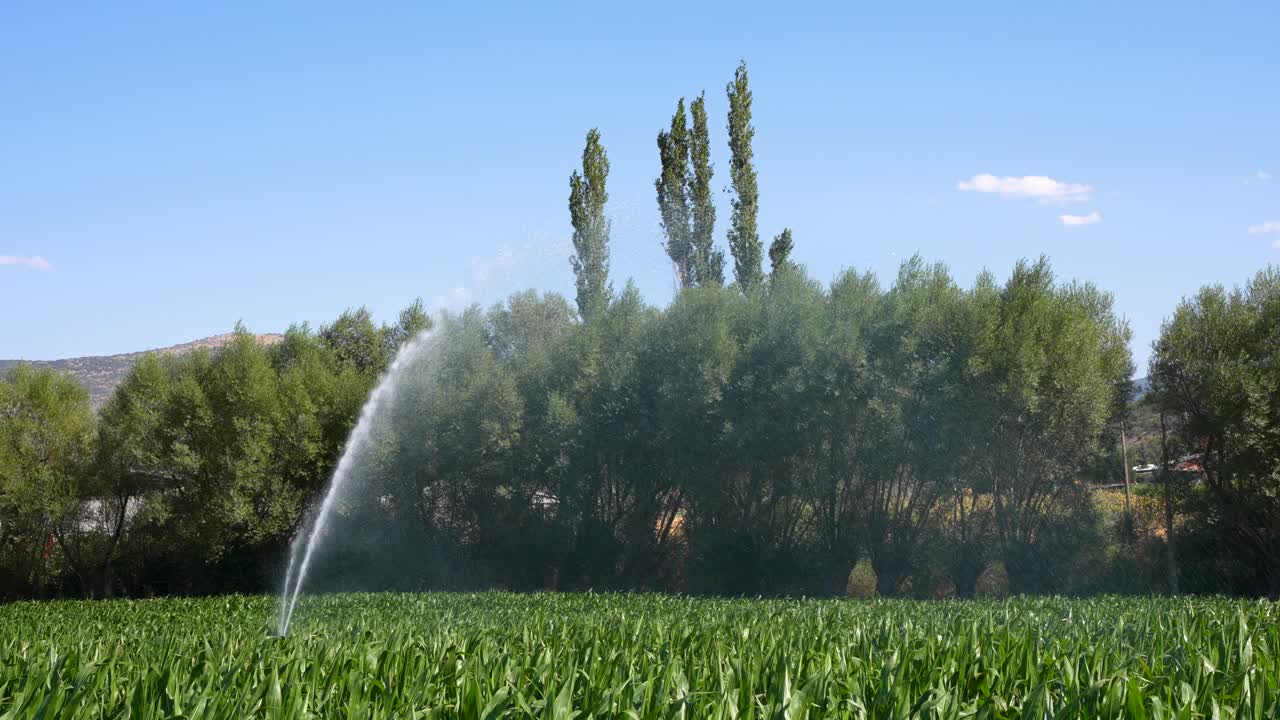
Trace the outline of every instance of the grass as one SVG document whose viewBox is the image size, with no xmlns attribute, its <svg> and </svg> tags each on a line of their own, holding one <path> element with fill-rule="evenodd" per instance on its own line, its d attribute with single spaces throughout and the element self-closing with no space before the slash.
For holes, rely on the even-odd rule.
<svg viewBox="0 0 1280 720">
<path fill-rule="evenodd" d="M 815 600 L 720 600 L 631 595 L 484 594 L 344 595 L 304 599 L 293 634 L 283 640 L 268 637 L 275 601 L 265 597 L 26 603 L 0 607 L 0 718 L 337 718 L 913 718 L 1272 718 L 1280 716 L 1280 607 L 1276 603 L 1219 599 L 1017 599 L 1004 602 L 946 602 Z"/>
</svg>

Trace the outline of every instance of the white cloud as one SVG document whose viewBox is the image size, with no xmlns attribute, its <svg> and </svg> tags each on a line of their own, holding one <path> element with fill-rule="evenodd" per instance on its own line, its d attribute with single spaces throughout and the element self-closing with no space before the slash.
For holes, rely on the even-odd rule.
<svg viewBox="0 0 1280 720">
<path fill-rule="evenodd" d="M 1043 203 L 1062 203 L 1086 200 L 1093 188 L 1087 184 L 1064 182 L 1045 176 L 1010 176 L 1000 177 L 985 173 L 957 182 L 957 190 L 999 194 L 1005 197 L 1036 199 Z"/>
<path fill-rule="evenodd" d="M 40 256 L 25 257 L 9 256 L 0 256 L 0 266 L 9 265 L 24 266 L 32 269 L 48 271 L 52 269 L 52 265 L 47 260 Z"/>
<path fill-rule="evenodd" d="M 1094 211 L 1086 215 L 1063 214 L 1058 217 L 1064 226 L 1079 226 L 1095 224 L 1101 222 L 1102 218 L 1100 212 Z"/>
<path fill-rule="evenodd" d="M 1255 225 L 1250 226 L 1247 231 L 1251 234 L 1258 234 L 1280 232 L 1280 220 L 1271 220 Z"/>
<path fill-rule="evenodd" d="M 1258 170 L 1256 173 L 1256 178 L 1261 181 L 1265 182 L 1272 179 L 1272 174 L 1264 170 Z"/>
</svg>

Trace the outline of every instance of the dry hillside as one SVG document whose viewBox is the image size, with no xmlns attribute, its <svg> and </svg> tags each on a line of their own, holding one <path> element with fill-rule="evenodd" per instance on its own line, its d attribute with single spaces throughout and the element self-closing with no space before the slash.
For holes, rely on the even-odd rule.
<svg viewBox="0 0 1280 720">
<path fill-rule="evenodd" d="M 204 338 L 173 346 L 152 350 L 106 356 L 93 356 L 47 361 L 31 361 L 32 365 L 51 368 L 71 374 L 88 389 L 93 406 L 97 408 L 107 400 L 114 389 L 126 376 L 138 358 L 149 352 L 169 354 L 182 353 L 201 348 L 218 348 L 227 344 L 234 334 L 228 333 Z M 279 334 L 255 334 L 256 341 L 261 344 L 273 344 L 279 342 L 283 336 Z M 0 361 L 0 372 L 23 361 L 11 359 Z"/>
</svg>

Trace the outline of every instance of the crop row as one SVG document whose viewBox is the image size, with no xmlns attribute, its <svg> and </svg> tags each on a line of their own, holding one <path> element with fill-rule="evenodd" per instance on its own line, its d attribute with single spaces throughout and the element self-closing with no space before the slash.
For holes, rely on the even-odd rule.
<svg viewBox="0 0 1280 720">
<path fill-rule="evenodd" d="M 270 637 L 274 600 L 262 597 L 26 603 L 0 607 L 0 718 L 243 718 L 247 717 L 454 718 L 813 718 L 1276 717 L 1280 711 L 1280 606 L 1270 602 L 1215 599 L 1016 599 L 1003 602 L 942 602 L 753 599 L 727 600 L 640 595 L 475 594 L 347 595 L 305 598 L 289 638 Z"/>
</svg>

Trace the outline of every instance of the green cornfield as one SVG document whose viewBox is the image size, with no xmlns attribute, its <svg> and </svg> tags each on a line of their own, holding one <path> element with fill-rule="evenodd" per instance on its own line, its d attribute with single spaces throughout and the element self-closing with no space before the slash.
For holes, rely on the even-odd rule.
<svg viewBox="0 0 1280 720">
<path fill-rule="evenodd" d="M 273 638 L 274 599 L 261 597 L 20 603 L 0 607 L 0 718 L 642 718 L 1277 718 L 1280 710 L 1280 604 L 1222 599 L 1015 599 L 1006 601 L 948 602 L 686 598 L 650 595 L 483 593 L 479 594 L 343 595 L 305 598 L 289 638 Z"/>
</svg>

